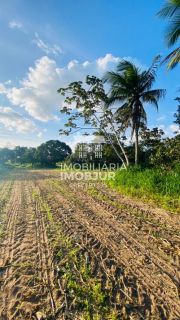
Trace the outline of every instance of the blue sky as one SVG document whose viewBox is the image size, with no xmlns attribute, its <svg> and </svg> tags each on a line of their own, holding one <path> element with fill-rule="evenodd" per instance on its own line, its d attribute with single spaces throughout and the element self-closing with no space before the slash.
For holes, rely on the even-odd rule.
<svg viewBox="0 0 180 320">
<path fill-rule="evenodd" d="M 111 1 L 107 0 L 45 0 L 30 0 L 0 0 L 0 132 L 0 146 L 9 146 L 20 145 L 35 146 L 50 139 L 60 139 L 68 142 L 72 146 L 83 138 L 79 134 L 66 138 L 59 137 L 58 130 L 63 127 L 64 120 L 58 111 L 63 102 L 61 97 L 55 91 L 60 87 L 65 86 L 72 81 L 84 79 L 87 74 L 103 75 L 105 71 L 115 68 L 118 58 L 125 58 L 132 59 L 140 65 L 147 67 L 151 64 L 153 57 L 159 54 L 164 56 L 170 51 L 166 47 L 164 39 L 164 31 L 167 23 L 156 16 L 157 11 L 163 6 L 165 0 L 153 0 L 149 1 L 141 0 L 115 0 Z M 178 94 L 179 67 L 169 73 L 164 66 L 159 69 L 157 78 L 156 87 L 168 89 L 166 97 L 160 104 L 158 113 L 150 106 L 146 107 L 148 115 L 148 123 L 150 127 L 161 126 L 169 136 L 174 129 L 173 122 L 173 114 L 177 108 L 177 103 L 173 100 Z"/>
</svg>

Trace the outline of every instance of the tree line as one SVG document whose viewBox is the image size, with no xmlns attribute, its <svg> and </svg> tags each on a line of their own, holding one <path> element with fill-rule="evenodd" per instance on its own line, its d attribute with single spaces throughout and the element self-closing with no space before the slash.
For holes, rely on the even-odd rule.
<svg viewBox="0 0 180 320">
<path fill-rule="evenodd" d="M 32 166 L 55 167 L 58 162 L 65 162 L 68 164 L 81 163 L 93 163 L 95 167 L 111 164 L 122 164 L 118 156 L 114 151 L 111 143 L 103 143 L 102 150 L 102 157 L 92 158 L 91 153 L 87 152 L 86 158 L 81 158 L 79 154 L 79 144 L 76 145 L 74 152 L 71 149 L 67 144 L 58 140 L 51 140 L 41 144 L 38 148 L 29 147 L 31 148 L 17 146 L 13 149 L 5 148 L 0 148 L 0 164 L 31 164 Z M 139 144 L 139 163 L 143 168 L 159 167 L 173 169 L 179 164 L 180 156 L 179 158 L 180 142 L 180 135 L 171 138 L 165 137 L 165 134 L 162 129 L 156 128 L 151 129 L 141 128 L 139 135 L 140 139 Z M 122 145 L 128 157 L 130 164 L 133 164 L 134 156 L 134 149 L 133 144 L 126 144 L 126 139 L 125 137 Z M 178 111 L 175 115 L 174 123 L 180 125 L 180 114 Z M 114 144 L 118 151 L 121 152 L 119 145 L 114 140 Z M 85 144 L 88 148 L 89 143 Z"/>
<path fill-rule="evenodd" d="M 139 165 L 143 168 L 147 168 L 160 167 L 164 169 L 174 169 L 178 166 L 180 158 L 179 154 L 180 146 L 180 135 L 177 135 L 171 138 L 165 136 L 165 134 L 163 130 L 156 127 L 151 129 L 143 128 L 140 130 L 139 137 L 140 138 L 139 145 Z M 86 163 L 90 164 L 91 163 L 96 167 L 103 166 L 105 163 L 108 167 L 111 164 L 122 164 L 118 156 L 114 151 L 112 145 L 109 143 L 102 143 L 102 157 L 97 157 L 92 158 L 92 154 L 91 151 L 86 153 L 86 158 L 81 158 L 79 153 L 79 146 L 77 143 L 75 150 L 71 155 L 66 158 L 66 163 L 70 164 L 79 163 Z M 124 141 L 122 145 L 126 153 L 129 160 L 129 164 L 133 166 L 134 160 L 134 149 L 133 144 L 126 144 L 126 139 L 124 136 Z M 121 151 L 119 145 L 114 141 L 114 144 L 119 153 Z M 89 144 L 83 144 L 87 146 L 87 150 Z"/>
<path fill-rule="evenodd" d="M 39 164 L 41 166 L 55 166 L 57 162 L 64 161 L 72 152 L 71 148 L 65 143 L 58 140 L 49 140 L 36 148 L 32 147 L 28 148 L 29 147 L 23 147 L 17 146 L 13 149 L 5 148 L 1 148 L 0 151 L 0 163 L 2 164 L 6 164 L 10 163 L 12 164 L 16 163 L 23 164 L 32 164 L 32 166 Z"/>
</svg>

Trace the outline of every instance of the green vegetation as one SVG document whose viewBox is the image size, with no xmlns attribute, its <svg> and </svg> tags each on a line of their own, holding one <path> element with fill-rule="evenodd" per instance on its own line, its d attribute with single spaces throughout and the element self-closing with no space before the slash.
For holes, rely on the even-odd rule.
<svg viewBox="0 0 180 320">
<path fill-rule="evenodd" d="M 179 182 L 180 136 L 177 131 L 180 124 L 180 105 L 175 115 L 175 132 L 173 137 L 165 138 L 162 130 L 158 128 L 148 129 L 147 124 L 147 116 L 144 104 L 153 105 L 158 109 L 159 100 L 164 97 L 166 91 L 162 89 L 153 89 L 161 57 L 157 55 L 149 69 L 144 70 L 131 61 L 119 60 L 115 71 L 108 71 L 102 79 L 87 75 L 85 81 L 76 81 L 71 83 L 65 88 L 61 88 L 57 91 L 65 98 L 61 112 L 67 116 L 64 128 L 60 129 L 60 134 L 70 135 L 80 130 L 90 130 L 97 136 L 103 137 L 103 156 L 101 160 L 93 158 L 90 151 L 85 160 L 79 159 L 78 144 L 73 154 L 70 147 L 63 142 L 51 140 L 35 148 L 30 148 L 17 146 L 12 150 L 6 148 L 0 149 L 0 174 L 6 174 L 8 166 L 26 169 L 36 167 L 55 167 L 57 163 L 66 161 L 67 165 L 78 163 L 94 164 L 96 169 L 100 163 L 103 168 L 103 163 L 110 164 L 123 164 L 127 171 L 118 171 L 114 180 L 107 182 L 110 186 L 116 188 L 125 194 L 145 199 L 149 199 L 169 209 L 177 210 L 178 204 Z M 167 45 L 172 46 L 178 42 L 180 34 L 180 0 L 168 0 L 158 14 L 162 18 L 168 19 L 169 26 L 166 32 Z M 180 48 L 177 48 L 163 60 L 168 62 L 168 68 L 173 69 L 180 61 Z M 131 128 L 131 142 L 127 143 L 127 128 Z M 105 91 L 104 82 L 109 86 L 109 92 Z M 180 103 L 180 97 L 175 98 Z"/>
<path fill-rule="evenodd" d="M 108 182 L 109 185 L 116 188 L 122 193 L 156 203 L 161 206 L 170 210 L 177 211 L 179 203 L 179 165 L 180 136 L 176 131 L 174 137 L 169 138 L 165 138 L 163 130 L 158 128 L 148 129 L 145 122 L 140 121 L 138 127 L 138 137 L 140 137 L 138 143 L 135 147 L 136 153 L 138 148 L 139 167 L 133 167 L 134 163 L 134 144 L 125 145 L 126 139 L 124 135 L 120 145 L 115 137 L 115 132 L 111 132 L 111 142 L 103 145 L 103 161 L 110 163 L 118 163 L 125 154 L 128 159 L 128 163 L 124 157 L 124 162 L 128 168 L 127 170 L 119 171 L 116 174 L 115 179 Z M 133 111 L 133 107 L 128 104 L 129 99 L 122 108 L 123 114 L 117 113 L 116 125 L 120 128 L 116 132 L 120 138 L 121 129 L 126 127 L 132 123 Z M 69 86 L 73 92 L 76 91 L 76 98 L 82 94 L 84 99 L 81 106 L 84 107 L 85 116 L 88 108 L 89 112 L 89 119 L 92 120 L 94 113 L 92 102 L 89 102 L 89 92 L 84 91 L 79 83 L 75 83 Z M 105 98 L 103 89 L 99 90 L 98 86 L 100 82 L 96 79 L 87 77 L 87 81 L 94 82 L 94 89 L 97 95 Z M 153 93 L 157 94 L 157 99 L 152 96 L 148 92 L 148 98 L 150 98 L 152 103 L 157 106 L 158 97 L 162 95 L 164 91 L 152 90 Z M 78 153 L 76 150 L 68 159 L 69 163 L 79 162 Z M 177 126 L 177 131 L 179 126 L 179 105 L 175 116 L 174 122 Z M 105 118 L 108 116 L 108 112 L 112 115 L 109 105 L 104 114 Z M 121 89 L 124 93 L 121 100 L 128 99 L 128 89 L 127 94 Z M 84 162 L 89 163 L 91 162 L 89 155 Z M 110 124 L 103 119 L 101 125 Z M 116 77 L 121 78 L 121 75 L 112 73 Z M 67 126 L 72 127 L 71 120 Z M 64 111 L 72 113 L 68 108 Z M 117 153 L 115 152 L 112 144 L 114 144 Z M 129 68 L 133 68 L 132 63 Z M 151 73 L 154 74 L 153 68 Z M 120 158 L 117 156 L 121 153 Z M 90 96 L 92 97 L 94 90 Z M 175 99 L 179 102 L 179 98 Z M 144 120 L 146 119 L 144 112 Z M 141 117 L 139 113 L 138 118 Z M 135 129 L 133 124 L 133 130 Z"/>
<path fill-rule="evenodd" d="M 169 171 L 156 168 L 150 169 L 143 169 L 136 167 L 127 169 L 127 171 L 123 170 L 118 171 L 115 176 L 114 180 L 107 181 L 108 185 L 116 189 L 125 195 L 129 195 L 133 197 L 139 198 L 146 201 L 150 201 L 163 207 L 177 212 L 180 204 L 180 196 L 179 198 L 180 190 L 179 178 L 180 174 L 180 167 L 178 166 L 173 170 L 169 170 Z"/>
<path fill-rule="evenodd" d="M 180 0 L 168 0 L 161 10 L 157 13 L 161 18 L 168 19 L 169 23 L 169 25 L 166 31 L 165 36 L 166 42 L 168 47 L 170 47 L 174 45 L 178 42 L 180 35 Z M 164 62 L 168 62 L 168 66 L 167 64 L 168 69 L 172 69 L 177 66 L 177 65 L 180 61 L 180 47 L 178 47 L 169 54 L 163 61 Z"/>
<path fill-rule="evenodd" d="M 69 84 L 68 88 L 60 88 L 57 92 L 64 96 L 65 96 L 65 104 L 60 111 L 68 116 L 65 125 L 65 129 L 60 129 L 60 134 L 69 135 L 82 129 L 87 130 L 92 130 L 95 135 L 103 136 L 105 140 L 112 146 L 114 152 L 118 158 L 125 166 L 129 164 L 127 156 L 124 149 L 121 137 L 122 133 L 121 128 L 117 127 L 117 122 L 114 116 L 114 109 L 109 106 L 108 103 L 109 100 L 104 88 L 103 81 L 97 77 L 88 75 L 84 83 L 81 81 L 77 81 Z M 82 120 L 82 126 L 79 126 L 79 120 Z M 74 104 L 75 108 L 71 106 L 71 104 Z M 120 151 L 117 149 L 117 145 Z"/>
<path fill-rule="evenodd" d="M 166 90 L 162 89 L 154 89 L 154 85 L 156 78 L 156 73 L 161 57 L 158 55 L 148 70 L 143 70 L 131 61 L 119 59 L 116 70 L 108 71 L 101 80 L 96 77 L 88 74 L 84 82 L 80 81 L 71 82 L 66 88 L 60 88 L 56 91 L 65 97 L 64 104 L 60 111 L 68 116 L 64 128 L 60 128 L 60 134 L 70 135 L 80 130 L 91 130 L 94 134 L 103 136 L 106 143 L 110 145 L 110 153 L 114 153 L 116 160 L 120 161 L 127 169 L 132 163 L 132 151 L 134 147 L 135 160 L 134 164 L 143 165 L 143 167 L 155 166 L 167 166 L 172 167 L 177 161 L 177 156 L 179 145 L 179 137 L 170 138 L 165 140 L 161 137 L 163 134 L 159 128 L 154 128 L 153 132 L 147 128 L 147 116 L 144 104 L 154 105 L 158 110 L 158 102 L 165 94 Z M 167 0 L 163 7 L 158 13 L 160 17 L 168 19 L 169 23 L 166 33 L 167 46 L 172 46 L 178 42 L 180 34 L 180 0 Z M 180 62 L 180 48 L 177 48 L 163 60 L 168 62 L 168 68 L 172 69 Z M 134 143 L 128 146 L 124 142 L 126 139 L 126 129 L 131 127 L 131 138 L 134 138 Z M 108 95 L 103 84 L 105 81 L 110 85 Z M 68 160 L 72 162 L 77 159 L 76 152 Z M 175 124 L 179 124 L 179 106 L 178 108 Z M 147 139 L 150 146 L 146 146 Z M 179 102 L 179 96 L 175 99 Z M 86 131 L 84 134 L 89 135 Z M 140 132 L 144 130 L 144 133 Z"/>
<path fill-rule="evenodd" d="M 65 289 L 68 295 L 68 300 L 75 303 L 79 315 L 81 315 L 81 319 L 91 320 L 92 319 L 102 319 L 102 315 L 105 320 L 110 316 L 110 309 L 108 305 L 107 306 L 108 297 L 106 293 L 102 291 L 101 284 L 100 280 L 93 277 L 91 270 L 90 264 L 88 261 L 87 257 L 83 254 L 79 248 L 75 248 L 73 244 L 68 238 L 61 238 L 61 249 L 57 252 L 56 257 L 56 262 L 59 266 L 59 276 L 64 282 L 66 287 Z"/>
<path fill-rule="evenodd" d="M 13 149 L 3 148 L 0 149 L 0 165 L 5 166 L 3 165 L 8 165 L 12 167 L 21 168 L 27 168 L 25 169 L 31 168 L 35 166 L 38 167 L 54 167 L 58 161 L 64 161 L 72 152 L 70 147 L 65 143 L 58 140 L 51 140 L 42 144 L 36 148 L 30 148 L 17 146 Z M 1 166 L 0 169 L 1 171 Z"/>
<path fill-rule="evenodd" d="M 139 131 L 141 127 L 146 126 L 147 122 L 147 114 L 144 108 L 144 104 L 147 103 L 154 106 L 158 109 L 158 102 L 160 98 L 164 97 L 166 91 L 163 89 L 151 89 L 154 83 L 156 78 L 156 71 L 158 64 L 160 58 L 158 56 L 154 61 L 151 67 L 147 70 L 143 71 L 133 63 L 128 61 L 123 60 L 117 64 L 116 72 L 107 72 L 104 77 L 104 81 L 110 83 L 110 92 L 108 98 L 108 104 L 111 105 L 118 102 L 123 104 L 119 107 L 118 107 L 114 115 L 117 120 L 117 124 L 121 126 L 123 131 L 129 127 L 131 128 L 131 136 L 135 138 L 135 164 L 138 165 L 139 153 Z"/>
</svg>

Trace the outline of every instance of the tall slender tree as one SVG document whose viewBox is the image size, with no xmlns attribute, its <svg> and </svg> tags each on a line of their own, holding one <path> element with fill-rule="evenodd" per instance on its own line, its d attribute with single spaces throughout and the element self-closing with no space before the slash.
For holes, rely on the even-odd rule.
<svg viewBox="0 0 180 320">
<path fill-rule="evenodd" d="M 158 64 L 160 57 L 157 57 L 149 69 L 145 71 L 142 70 L 133 63 L 129 61 L 123 60 L 118 63 L 116 72 L 107 72 L 104 77 L 104 81 L 110 84 L 109 101 L 109 105 L 120 102 L 123 104 L 117 108 L 115 115 L 121 124 L 124 129 L 131 127 L 132 137 L 135 136 L 135 164 L 138 164 L 139 129 L 146 124 L 147 120 L 146 112 L 144 108 L 144 104 L 147 103 L 153 105 L 158 109 L 158 102 L 160 98 L 164 97 L 165 93 L 165 89 L 151 89 L 154 83 L 156 78 L 156 72 Z"/>
<path fill-rule="evenodd" d="M 165 4 L 162 9 L 158 12 L 158 16 L 162 18 L 167 19 L 169 20 L 169 24 L 166 31 L 165 35 L 167 46 L 170 47 L 176 44 L 178 41 L 180 37 L 180 0 L 167 0 Z M 180 61 L 180 47 L 178 47 L 169 54 L 163 61 L 164 62 L 168 62 L 168 69 L 173 69 Z"/>
</svg>

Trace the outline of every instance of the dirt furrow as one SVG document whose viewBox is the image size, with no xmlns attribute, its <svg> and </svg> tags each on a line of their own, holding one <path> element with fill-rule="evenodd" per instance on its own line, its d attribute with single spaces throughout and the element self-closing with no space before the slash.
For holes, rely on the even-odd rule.
<svg viewBox="0 0 180 320">
<path fill-rule="evenodd" d="M 48 297 L 48 301 L 50 308 L 52 314 L 55 314 L 56 308 L 56 306 L 53 292 L 54 286 L 54 277 L 52 259 L 52 254 L 51 254 L 48 242 L 48 236 L 47 238 L 46 228 L 42 212 L 40 208 L 40 204 L 38 200 L 38 196 L 35 199 L 35 208 L 36 228 L 36 232 L 38 252 L 38 263 L 40 267 L 39 269 L 41 280 L 43 284 L 44 288 L 44 293 L 46 293 Z"/>
<path fill-rule="evenodd" d="M 53 300 L 49 282 L 50 282 L 50 256 L 45 229 L 44 222 L 38 207 L 38 203 L 33 203 L 30 182 L 21 180 L 15 183 L 15 187 L 12 196 L 12 200 L 10 200 L 7 215 L 7 220 L 6 233 L 3 245 L 1 268 L 2 272 L 1 277 L 1 292 L 0 313 L 3 320 L 26 319 L 33 319 L 33 318 L 38 310 L 52 309 L 52 302 Z M 38 275 L 39 271 L 41 275 L 41 279 Z M 51 300 L 51 309 L 49 305 Z M 47 304 L 47 296 L 49 301 Z"/>
<path fill-rule="evenodd" d="M 7 212 L 6 232 L 5 235 L 4 240 L 2 243 L 1 266 L 1 301 L 1 315 L 5 320 L 8 319 L 8 306 L 9 292 L 8 288 L 10 288 L 10 280 L 12 276 L 12 266 L 14 254 L 15 242 L 16 221 L 18 213 L 18 210 L 21 204 L 21 201 L 19 193 L 17 193 L 18 187 L 18 183 L 19 182 L 15 183 L 11 198 L 9 204 Z"/>
<path fill-rule="evenodd" d="M 153 227 L 157 230 L 159 226 L 157 223 L 154 227 L 151 223 L 149 227 L 149 221 L 143 221 L 141 215 L 134 221 L 132 214 L 129 214 L 129 209 L 124 207 L 121 210 L 116 208 L 102 200 L 100 200 L 91 196 L 84 190 L 80 188 L 80 186 L 78 190 L 73 189 L 72 185 L 68 186 L 68 193 L 76 194 L 76 198 L 77 197 L 83 201 L 85 207 L 91 211 L 91 210 L 101 216 L 105 219 L 105 217 L 110 218 L 114 226 L 114 220 L 118 225 L 118 229 L 122 232 L 124 237 L 127 238 L 128 233 L 128 241 L 133 241 L 142 250 L 148 254 L 151 260 L 154 263 L 158 265 L 160 269 L 164 269 L 170 277 L 172 273 L 172 278 L 178 283 L 178 278 L 177 269 L 179 265 L 179 258 L 180 256 L 179 251 L 178 230 L 177 235 L 176 244 L 171 246 L 166 239 L 166 234 L 163 235 L 163 242 L 165 250 L 164 253 L 161 245 L 161 251 L 159 250 L 160 240 L 153 237 L 153 244 L 152 241 L 152 232 Z M 168 228 L 164 230 L 168 235 Z M 139 237 L 141 237 L 141 242 L 138 241 Z M 139 220 L 140 228 L 137 220 Z M 174 229 L 174 234 L 176 231 Z M 170 254 L 168 256 L 169 250 Z M 173 254 L 173 257 L 170 256 Z M 74 192 L 72 193 L 72 189 Z"/>
<path fill-rule="evenodd" d="M 148 205 L 136 204 L 136 202 L 121 196 L 109 189 L 101 183 L 97 182 L 90 186 L 85 182 L 59 181 L 59 173 L 55 171 L 13 171 L 5 182 L 0 182 L 0 223 L 2 222 L 0 266 L 0 320 L 35 320 L 39 319 L 64 320 L 85 320 L 90 319 L 107 320 L 111 319 L 134 320 L 178 320 L 180 316 L 179 297 L 178 298 L 179 278 L 178 234 L 179 228 L 177 217 L 163 211 L 157 211 Z"/>
<path fill-rule="evenodd" d="M 81 222 L 85 227 L 101 241 L 103 241 L 104 245 L 110 248 L 114 255 L 119 256 L 119 261 L 122 265 L 123 261 L 127 269 L 131 270 L 143 282 L 145 286 L 149 288 L 153 294 L 155 294 L 158 300 L 161 291 L 162 303 L 165 299 L 168 306 L 173 306 L 173 311 L 176 316 L 179 314 L 178 304 L 177 283 L 172 283 L 172 278 L 175 280 L 175 276 L 169 279 L 169 275 L 165 274 L 157 264 L 158 263 L 152 265 L 153 261 L 150 261 L 148 251 L 145 256 L 140 245 L 136 241 L 134 245 L 134 239 L 130 240 L 131 236 L 122 232 L 120 225 L 116 224 L 114 220 L 108 220 L 105 212 L 104 211 L 100 214 L 100 209 L 97 205 L 95 213 L 92 209 L 83 206 L 80 211 L 77 204 L 78 202 L 78 193 L 74 194 L 74 200 L 76 196 L 76 205 L 73 205 L 73 201 L 70 200 L 70 193 L 67 196 L 69 200 L 65 199 L 65 195 L 57 194 L 53 193 L 56 198 L 63 206 L 65 208 L 71 212 L 68 217 L 70 219 L 76 219 L 75 223 Z M 86 197 L 86 203 L 89 201 Z M 162 288 L 162 282 L 163 284 L 163 291 Z"/>
</svg>

